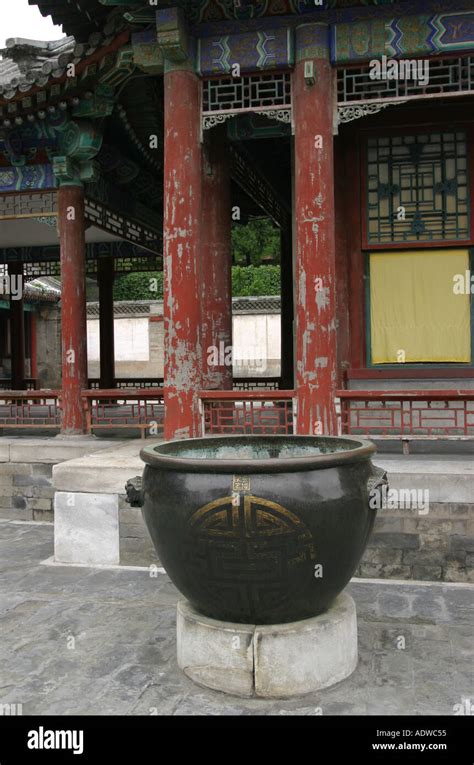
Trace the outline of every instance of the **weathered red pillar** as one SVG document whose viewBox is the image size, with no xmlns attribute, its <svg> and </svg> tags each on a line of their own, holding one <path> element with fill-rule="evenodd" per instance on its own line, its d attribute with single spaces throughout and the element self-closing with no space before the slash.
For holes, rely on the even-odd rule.
<svg viewBox="0 0 474 765">
<path fill-rule="evenodd" d="M 328 30 L 325 24 L 312 24 L 297 28 L 297 62 L 293 77 L 293 102 L 295 129 L 295 200 L 296 246 L 295 280 L 296 286 L 296 344 L 297 432 L 301 434 L 335 434 L 337 430 L 335 402 L 337 359 L 336 339 L 335 272 L 335 226 L 333 148 L 333 75 L 328 54 Z M 313 61 L 314 84 L 305 83 L 305 62 Z"/>
<path fill-rule="evenodd" d="M 8 263 L 8 272 L 10 284 L 9 288 L 10 292 L 10 331 L 11 365 L 12 390 L 22 390 L 26 388 L 25 377 L 25 335 L 24 304 L 23 293 L 24 287 L 23 264 L 21 261 Z"/>
<path fill-rule="evenodd" d="M 58 189 L 58 210 L 61 268 L 61 323 L 62 347 L 62 433 L 66 435 L 79 435 L 85 433 L 85 413 L 82 406 L 81 391 L 87 387 L 87 330 L 86 307 L 85 274 L 86 269 L 85 253 L 84 191 L 82 185 L 64 185 Z"/>
<path fill-rule="evenodd" d="M 164 303 L 165 355 L 165 415 L 164 434 L 166 439 L 193 437 L 199 435 L 198 393 L 202 385 L 202 354 L 200 324 L 201 318 L 200 304 L 201 300 L 199 259 L 201 215 L 201 171 L 202 153 L 200 139 L 200 81 L 193 71 L 183 68 L 170 67 L 164 76 L 165 124 L 164 129 Z"/>
<path fill-rule="evenodd" d="M 293 333 L 294 311 L 293 288 L 294 283 L 293 276 L 292 249 L 292 227 L 291 216 L 284 220 L 280 232 L 280 256 L 281 278 L 281 385 L 283 389 L 292 389 L 294 384 L 294 354 Z"/>
<path fill-rule="evenodd" d="M 233 383 L 232 355 L 230 351 L 232 347 L 232 300 L 231 247 L 231 209 L 230 154 L 225 130 L 214 129 L 207 135 L 203 155 L 201 234 L 201 285 L 202 291 L 201 320 L 203 363 L 203 385 L 204 389 L 219 390 L 232 389 Z"/>
<path fill-rule="evenodd" d="M 107 256 L 99 258 L 98 263 L 99 312 L 100 354 L 100 388 L 105 389 L 115 388 L 115 356 L 114 333 L 114 303 L 113 299 L 114 283 L 114 257 Z"/>
</svg>

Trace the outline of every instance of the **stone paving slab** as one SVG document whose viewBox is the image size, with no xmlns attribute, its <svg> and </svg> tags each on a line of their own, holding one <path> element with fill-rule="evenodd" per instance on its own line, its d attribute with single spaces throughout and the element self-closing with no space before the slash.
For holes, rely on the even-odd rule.
<svg viewBox="0 0 474 765">
<path fill-rule="evenodd" d="M 349 590 L 357 605 L 359 624 L 359 664 L 352 677 L 332 688 L 292 700 L 241 699 L 200 688 L 187 679 L 177 668 L 175 639 L 176 605 L 179 595 L 164 573 L 152 578 L 148 571 L 41 566 L 41 562 L 53 553 L 53 533 L 50 525 L 0 523 L 0 703 L 22 703 L 24 714 L 159 715 L 388 715 L 453 714 L 453 706 L 473 697 L 473 586 L 352 580 Z"/>
</svg>

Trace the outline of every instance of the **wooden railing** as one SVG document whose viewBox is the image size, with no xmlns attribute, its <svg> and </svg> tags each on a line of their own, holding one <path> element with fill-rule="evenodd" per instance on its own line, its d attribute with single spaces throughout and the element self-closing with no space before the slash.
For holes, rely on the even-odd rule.
<svg viewBox="0 0 474 765">
<path fill-rule="evenodd" d="M 163 389 L 129 390 L 124 391 L 108 390 L 83 391 L 82 397 L 86 418 L 86 433 L 93 433 L 103 430 L 139 430 L 143 439 L 148 434 L 152 436 L 161 436 L 163 432 L 164 410 Z M 39 430 L 50 429 L 59 430 L 61 426 L 61 391 L 45 390 L 43 391 L 0 391 L 0 429 L 16 429 Z"/>
<path fill-rule="evenodd" d="M 370 438 L 402 440 L 407 451 L 409 441 L 417 439 L 474 439 L 474 391 L 462 390 L 363 391 L 357 390 L 341 390 L 336 393 L 340 401 L 340 429 L 343 434 L 365 436 Z M 294 390 L 203 391 L 199 394 L 202 435 L 225 434 L 290 434 L 295 432 L 296 405 Z M 87 432 L 92 433 L 102 430 L 138 429 L 144 439 L 148 435 L 158 437 L 163 434 L 164 414 L 164 392 L 162 388 L 140 389 L 86 390 L 82 395 L 86 416 Z M 0 429 L 60 429 L 61 392 L 57 390 L 17 391 L 0 391 Z"/>
<path fill-rule="evenodd" d="M 474 439 L 474 390 L 452 390 L 429 390 L 381 391 L 341 390 L 337 392 L 340 402 L 341 433 L 348 435 L 359 435 L 383 439 L 403 440 L 407 452 L 409 440 L 424 439 L 454 439 L 463 440 Z"/>
<path fill-rule="evenodd" d="M 201 394 L 201 409 L 203 417 L 203 434 L 228 433 L 281 434 L 294 432 L 294 391 L 254 391 L 208 391 Z M 82 397 L 85 413 L 87 433 L 97 433 L 101 431 L 139 430 L 142 438 L 148 436 L 161 437 L 164 429 L 164 392 L 162 388 L 142 389 L 127 389 L 99 390 L 83 390 Z M 59 429 L 61 424 L 61 391 L 0 391 L 0 428 L 46 429 Z"/>
<path fill-rule="evenodd" d="M 275 377 L 267 378 L 259 377 L 245 377 L 241 378 L 234 378 L 233 385 L 233 390 L 278 390 L 281 386 L 281 377 Z M 115 389 L 150 389 L 163 388 L 164 384 L 163 378 L 115 378 Z M 90 378 L 88 387 L 92 390 L 100 389 L 100 378 Z"/>
<path fill-rule="evenodd" d="M 164 404 L 163 389 L 158 388 L 151 390 L 105 390 L 83 391 L 82 395 L 86 413 L 87 432 L 92 433 L 100 430 L 133 429 L 139 429 L 142 438 L 146 438 L 147 434 L 155 437 L 163 435 L 164 421 Z"/>
<path fill-rule="evenodd" d="M 201 414 L 202 436 L 222 434 L 292 434 L 295 430 L 295 392 L 290 390 L 284 391 L 203 391 L 199 393 Z"/>
<path fill-rule="evenodd" d="M 33 429 L 53 429 L 57 430 L 60 426 L 60 391 L 54 390 L 32 391 L 13 391 L 0 391 L 0 428 Z"/>
<path fill-rule="evenodd" d="M 134 390 L 138 389 L 142 390 L 153 389 L 162 389 L 164 382 L 163 378 L 115 378 L 115 388 L 112 390 L 132 389 Z M 88 380 L 89 389 L 94 390 L 100 390 L 101 388 L 99 378 L 93 378 Z"/>
</svg>

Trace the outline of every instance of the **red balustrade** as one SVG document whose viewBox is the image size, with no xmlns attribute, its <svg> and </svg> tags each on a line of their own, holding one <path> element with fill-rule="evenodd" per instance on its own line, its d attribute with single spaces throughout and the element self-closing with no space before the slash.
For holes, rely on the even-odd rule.
<svg viewBox="0 0 474 765">
<path fill-rule="evenodd" d="M 294 433 L 294 420 L 295 414 L 294 391 L 202 391 L 200 395 L 200 402 L 202 422 L 202 435 L 246 434 L 259 435 L 277 434 L 281 435 Z"/>
<path fill-rule="evenodd" d="M 260 377 L 244 377 L 240 378 L 234 378 L 233 385 L 233 390 L 279 390 L 281 383 L 281 378 L 277 377 L 268 378 Z M 152 389 L 161 388 L 165 385 L 163 378 L 115 378 L 115 387 L 117 390 L 128 389 Z M 93 378 L 89 380 L 89 389 L 96 390 L 100 389 L 100 378 Z M 2 381 L 0 379 L 0 386 Z"/>
<path fill-rule="evenodd" d="M 142 438 L 146 437 L 147 433 L 155 437 L 162 435 L 164 426 L 164 406 L 163 389 L 156 389 L 146 390 L 101 390 L 83 391 L 83 400 L 86 411 L 87 430 L 92 433 L 99 430 L 134 429 L 139 429 Z"/>
<path fill-rule="evenodd" d="M 341 390 L 336 393 L 340 400 L 341 430 L 343 434 L 395 439 L 412 438 L 448 438 L 467 439 L 474 438 L 474 391 L 460 390 L 363 391 L 357 390 Z"/>
<path fill-rule="evenodd" d="M 60 391 L 53 390 L 25 391 L 0 391 L 0 428 L 31 429 L 58 429 L 60 425 Z"/>
</svg>

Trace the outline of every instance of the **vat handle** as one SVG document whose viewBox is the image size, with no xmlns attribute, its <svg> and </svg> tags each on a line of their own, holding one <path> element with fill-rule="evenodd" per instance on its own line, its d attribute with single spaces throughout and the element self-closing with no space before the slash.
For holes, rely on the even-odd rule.
<svg viewBox="0 0 474 765">
<path fill-rule="evenodd" d="M 142 507 L 143 505 L 142 476 L 137 476 L 129 480 L 128 480 L 125 486 L 125 489 L 127 497 L 127 502 L 133 507 Z"/>
<path fill-rule="evenodd" d="M 373 471 L 367 481 L 367 487 L 369 500 L 374 493 L 381 490 L 383 486 L 388 486 L 388 482 L 387 473 L 385 469 L 374 466 L 371 467 Z"/>
</svg>

